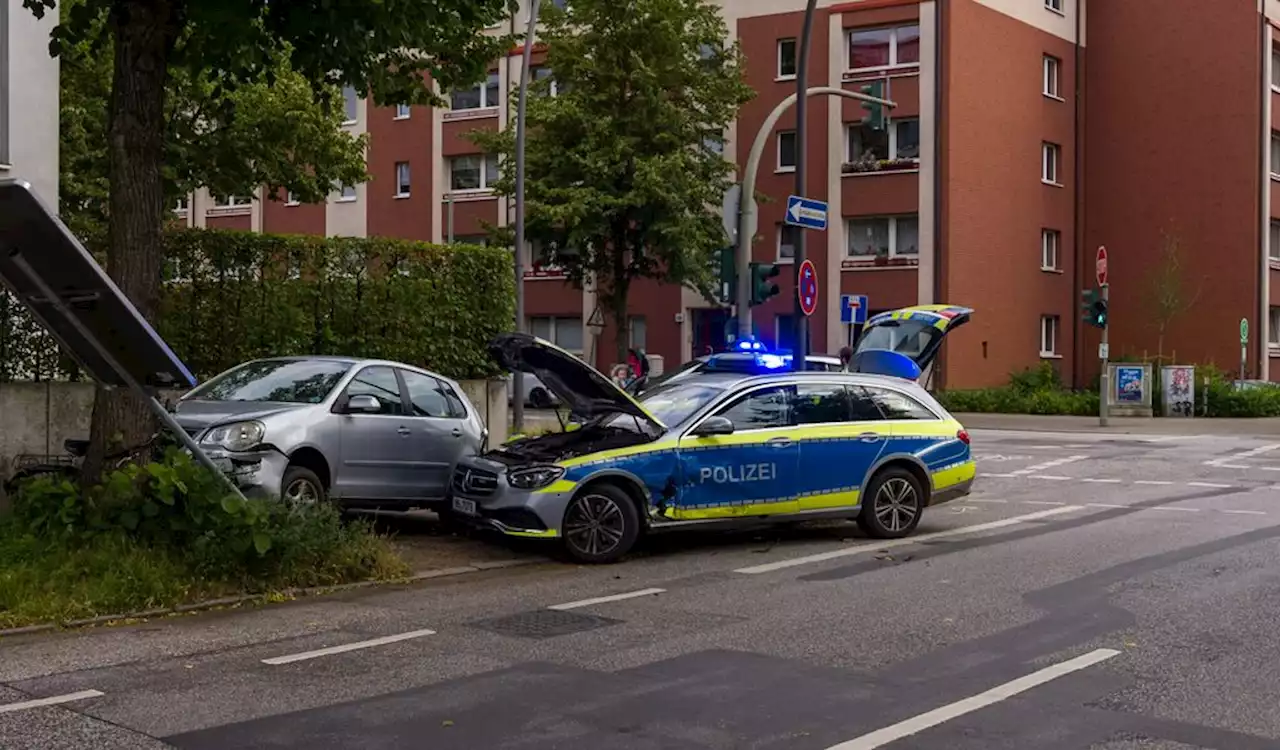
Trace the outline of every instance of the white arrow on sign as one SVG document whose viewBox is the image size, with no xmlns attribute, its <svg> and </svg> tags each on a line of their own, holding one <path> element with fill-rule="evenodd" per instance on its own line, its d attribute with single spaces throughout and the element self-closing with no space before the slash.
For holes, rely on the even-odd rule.
<svg viewBox="0 0 1280 750">
<path fill-rule="evenodd" d="M 826 212 L 819 210 L 805 207 L 798 202 L 791 205 L 789 209 L 789 213 L 793 220 L 797 221 L 802 218 L 808 218 L 820 222 L 825 221 L 826 216 Z"/>
</svg>

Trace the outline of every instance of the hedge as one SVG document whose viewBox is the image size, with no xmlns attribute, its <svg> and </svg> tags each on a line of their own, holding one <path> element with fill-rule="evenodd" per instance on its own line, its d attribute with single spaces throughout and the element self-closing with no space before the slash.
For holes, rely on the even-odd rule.
<svg viewBox="0 0 1280 750">
<path fill-rule="evenodd" d="M 265 356 L 309 354 L 377 357 L 418 365 L 458 379 L 480 378 L 498 374 L 485 348 L 492 336 L 511 328 L 514 315 L 514 287 L 509 249 L 463 245 L 442 246 L 394 239 L 273 235 L 221 230 L 179 229 L 168 232 L 158 331 L 199 378 L 204 379 L 244 361 Z M 0 382 L 76 376 L 71 365 L 15 301 L 0 294 Z"/>
</svg>

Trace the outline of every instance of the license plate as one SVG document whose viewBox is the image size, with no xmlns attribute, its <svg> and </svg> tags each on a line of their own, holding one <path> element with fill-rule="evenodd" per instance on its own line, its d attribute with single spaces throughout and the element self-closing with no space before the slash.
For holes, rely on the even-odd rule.
<svg viewBox="0 0 1280 750">
<path fill-rule="evenodd" d="M 477 515 L 477 506 L 475 501 L 456 497 L 452 499 L 452 509 L 457 512 L 473 516 Z"/>
</svg>

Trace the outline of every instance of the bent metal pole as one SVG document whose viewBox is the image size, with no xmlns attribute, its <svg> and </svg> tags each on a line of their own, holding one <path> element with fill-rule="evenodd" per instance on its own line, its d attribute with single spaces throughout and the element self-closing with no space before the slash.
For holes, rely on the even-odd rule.
<svg viewBox="0 0 1280 750">
<path fill-rule="evenodd" d="M 752 225 L 756 220 L 754 206 L 755 185 L 763 152 L 769 136 L 779 119 L 799 99 L 797 91 L 781 101 L 763 122 L 752 144 L 744 171 L 739 203 L 738 240 L 736 263 L 738 268 L 735 300 L 737 307 L 738 332 L 739 338 L 749 338 L 752 332 L 749 266 L 751 257 Z M 807 88 L 806 96 L 822 95 L 843 97 L 863 101 L 877 103 L 890 108 L 896 108 L 895 102 L 844 89 L 824 86 Z"/>
<path fill-rule="evenodd" d="M 525 181 L 526 101 L 530 76 L 531 54 L 534 41 L 539 8 L 539 0 L 531 0 L 523 53 L 517 109 L 515 145 L 515 228 L 514 267 L 516 296 L 515 327 L 516 332 L 524 332 L 524 278 L 523 256 L 526 244 L 525 229 Z M 523 429 L 524 413 L 524 393 L 522 372 L 517 369 L 512 375 L 513 431 L 518 433 Z"/>
</svg>

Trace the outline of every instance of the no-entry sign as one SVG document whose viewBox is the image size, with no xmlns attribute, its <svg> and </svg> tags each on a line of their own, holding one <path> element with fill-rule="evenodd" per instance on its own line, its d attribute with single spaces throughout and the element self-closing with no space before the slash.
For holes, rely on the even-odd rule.
<svg viewBox="0 0 1280 750">
<path fill-rule="evenodd" d="M 1097 251 L 1095 265 L 1096 281 L 1099 286 L 1106 285 L 1108 276 L 1108 254 L 1105 245 L 1100 245 Z"/>
</svg>

